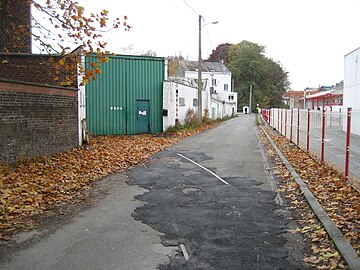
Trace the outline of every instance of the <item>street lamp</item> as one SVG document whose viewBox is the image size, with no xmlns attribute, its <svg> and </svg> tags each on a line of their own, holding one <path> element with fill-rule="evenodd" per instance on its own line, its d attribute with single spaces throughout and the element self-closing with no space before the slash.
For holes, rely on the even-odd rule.
<svg viewBox="0 0 360 270">
<path fill-rule="evenodd" d="M 202 26 L 201 23 L 202 17 L 203 16 L 199 15 L 199 44 L 198 63 L 198 113 L 199 123 L 202 123 L 202 72 L 202 68 L 201 49 L 201 31 L 202 27 L 207 25 L 210 24 L 216 24 L 219 22 L 217 21 L 213 21 L 215 22 L 208 23 Z"/>
</svg>

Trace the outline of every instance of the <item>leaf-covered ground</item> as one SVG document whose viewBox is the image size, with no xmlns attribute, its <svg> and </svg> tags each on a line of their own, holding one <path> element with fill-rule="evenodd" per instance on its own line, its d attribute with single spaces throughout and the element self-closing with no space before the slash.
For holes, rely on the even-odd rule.
<svg viewBox="0 0 360 270">
<path fill-rule="evenodd" d="M 343 175 L 332 168 L 323 164 L 319 164 L 316 160 L 290 142 L 289 140 L 273 131 L 269 127 L 268 133 L 284 155 L 307 185 L 333 221 L 339 228 L 357 252 L 360 254 L 360 199 L 359 192 L 354 189 L 350 184 L 345 182 Z M 296 230 L 289 233 L 303 233 L 309 237 L 311 244 L 311 253 L 303 260 L 308 264 L 313 266 L 317 269 L 346 269 L 346 264 L 334 246 L 327 233 L 310 208 L 299 187 L 270 145 L 268 143 L 268 154 L 274 158 L 276 171 L 281 180 L 278 190 L 280 191 L 291 206 L 289 207 L 294 217 L 301 226 Z M 266 138 L 262 136 L 263 140 L 267 142 Z"/>
<path fill-rule="evenodd" d="M 0 240 L 10 240 L 12 235 L 19 231 L 36 226 L 40 216 L 45 215 L 52 210 L 67 204 L 80 202 L 86 199 L 96 180 L 115 172 L 120 172 L 130 167 L 143 162 L 155 153 L 184 138 L 201 132 L 216 125 L 216 123 L 205 125 L 199 128 L 188 130 L 183 130 L 176 133 L 153 135 L 105 136 L 97 136 L 93 137 L 90 145 L 77 148 L 51 156 L 20 162 L 13 166 L 0 165 Z"/>
</svg>

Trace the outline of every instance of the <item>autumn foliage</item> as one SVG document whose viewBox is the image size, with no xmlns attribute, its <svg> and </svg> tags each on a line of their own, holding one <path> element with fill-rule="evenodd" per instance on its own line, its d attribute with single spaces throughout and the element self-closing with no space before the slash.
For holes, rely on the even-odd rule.
<svg viewBox="0 0 360 270">
<path fill-rule="evenodd" d="M 108 61 L 106 47 L 107 43 L 103 35 L 115 29 L 123 28 L 126 32 L 131 29 L 127 22 L 127 16 L 124 16 L 120 19 L 111 17 L 109 11 L 104 9 L 98 12 L 89 12 L 77 2 L 73 0 L 46 0 L 42 1 L 32 0 L 24 0 L 0 1 L 0 29 L 4 36 L 0 51 L 4 53 L 11 53 L 22 52 L 31 53 L 32 48 L 36 48 L 36 53 L 54 55 L 58 58 L 63 56 L 52 64 L 58 71 L 54 77 L 54 82 L 59 81 L 60 76 L 70 63 L 70 68 L 66 82 L 62 82 L 62 86 L 72 85 L 77 78 L 76 67 L 78 67 L 82 77 L 82 83 L 86 83 L 89 79 L 95 79 L 101 72 L 101 64 Z M 85 66 L 81 63 L 80 56 L 88 56 L 90 55 L 94 56 L 98 59 L 90 66 Z M 8 64 L 8 62 L 4 62 L 1 64 Z"/>
<path fill-rule="evenodd" d="M 353 188 L 350 184 L 345 182 L 343 176 L 333 168 L 324 164 L 320 164 L 314 159 L 283 136 L 279 136 L 272 130 L 268 129 L 268 133 L 284 155 L 294 168 L 326 211 L 329 216 L 341 231 L 359 255 L 360 253 L 360 199 L 359 192 Z M 297 221 L 301 226 L 295 230 L 290 231 L 290 233 L 304 233 L 310 240 L 310 248 L 311 252 L 308 256 L 304 258 L 305 262 L 319 269 L 346 269 L 346 264 L 332 243 L 326 231 L 313 212 L 304 197 L 300 188 L 269 144 L 268 153 L 275 158 L 276 173 L 280 177 L 281 181 L 278 189 L 282 195 L 290 204 L 289 208 L 293 213 Z M 263 139 L 266 143 L 267 141 L 263 135 Z"/>
<path fill-rule="evenodd" d="M 217 124 L 213 123 L 194 129 L 185 129 L 176 133 L 153 135 L 109 136 L 95 136 L 92 140 L 90 145 L 78 148 L 52 156 L 21 162 L 12 166 L 6 165 L 0 166 L 0 238 L 4 240 L 10 240 L 12 235 L 18 231 L 35 226 L 38 217 L 65 204 L 77 203 L 86 199 L 95 181 L 109 174 L 123 171 L 130 167 L 146 161 L 150 156 L 181 139 L 203 131 Z"/>
</svg>

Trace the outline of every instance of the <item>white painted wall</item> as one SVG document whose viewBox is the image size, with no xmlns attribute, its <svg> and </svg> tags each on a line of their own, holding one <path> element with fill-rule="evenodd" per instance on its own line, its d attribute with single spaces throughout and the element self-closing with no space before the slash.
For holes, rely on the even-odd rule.
<svg viewBox="0 0 360 270">
<path fill-rule="evenodd" d="M 165 131 L 168 127 L 173 126 L 175 125 L 176 113 L 176 91 L 178 88 L 176 84 L 172 82 L 167 81 L 163 81 L 163 110 L 167 110 L 168 115 L 167 116 L 163 116 L 163 130 Z"/>
<path fill-rule="evenodd" d="M 221 105 L 218 111 L 216 119 L 217 118 L 222 118 L 226 116 L 231 116 L 236 114 L 237 112 L 237 93 L 235 92 L 220 92 L 222 93 L 213 94 L 212 97 L 211 103 L 216 103 L 217 105 L 220 101 Z"/>
<path fill-rule="evenodd" d="M 193 106 L 193 100 L 198 98 L 197 92 L 197 88 L 180 84 L 175 82 L 169 81 L 164 81 L 163 86 L 163 109 L 168 110 L 168 115 L 163 117 L 163 130 L 166 130 L 168 127 L 176 125 L 175 124 L 177 118 L 179 120 L 180 124 L 184 124 L 186 113 L 188 109 L 192 109 L 197 113 L 197 106 Z M 180 99 L 184 99 L 184 103 L 180 103 Z M 205 92 L 203 92 L 203 101 L 205 97 Z"/>
<path fill-rule="evenodd" d="M 168 115 L 163 117 L 163 128 L 164 132 L 168 127 L 175 125 L 177 118 L 180 124 L 184 124 L 186 113 L 188 109 L 192 109 L 197 113 L 197 106 L 193 106 L 193 100 L 198 98 L 198 88 L 171 81 L 164 81 L 163 86 L 163 109 L 167 111 Z M 210 91 L 203 91 L 202 94 L 203 104 L 203 108 L 209 108 L 209 118 L 214 119 L 222 118 L 225 116 L 232 116 L 233 113 L 236 114 L 237 103 L 235 102 L 237 99 L 237 93 L 233 92 L 222 93 L 219 97 L 222 99 L 218 99 L 218 94 L 210 96 Z M 230 102 L 229 100 L 229 96 L 233 96 L 234 101 Z M 184 99 L 184 104 L 181 104 L 180 99 Z"/>
<path fill-rule="evenodd" d="M 86 118 L 86 102 L 85 85 L 80 85 L 84 73 L 81 73 L 79 67 L 78 70 L 78 90 L 79 88 L 78 95 L 78 129 L 79 145 L 82 145 L 83 139 L 83 135 L 82 120 Z M 83 70 L 85 70 L 85 56 L 81 56 L 80 59 Z"/>
<path fill-rule="evenodd" d="M 351 106 L 353 110 L 360 110 L 360 52 L 360 47 L 354 51 L 346 55 L 344 59 L 344 100 L 343 104 L 345 110 L 346 109 Z"/>
<path fill-rule="evenodd" d="M 214 87 L 214 89 L 216 93 L 227 92 L 231 92 L 231 73 L 210 72 L 202 72 L 202 79 L 207 81 L 208 82 L 206 86 L 207 89 L 210 90 L 210 87 Z M 185 78 L 194 79 L 198 80 L 197 79 L 199 74 L 195 71 L 185 71 Z M 212 85 L 213 79 L 217 80 L 216 81 L 216 85 Z M 226 91 L 224 89 L 226 83 L 228 86 L 228 90 Z"/>
<path fill-rule="evenodd" d="M 347 112 L 347 108 L 351 107 L 353 112 L 352 115 L 352 120 L 351 133 L 355 134 L 360 135 L 360 123 L 359 125 L 360 119 L 360 48 L 359 48 L 344 56 L 344 83 L 343 108 L 343 112 Z M 343 128 L 346 129 L 346 123 Z"/>
<path fill-rule="evenodd" d="M 203 83 L 205 80 L 205 98 L 203 98 L 203 108 L 209 108 L 209 112 L 210 118 L 221 118 L 226 115 L 231 116 L 233 111 L 236 115 L 237 109 L 237 93 L 232 91 L 231 73 L 213 72 L 202 72 L 202 77 Z M 191 79 L 197 79 L 199 74 L 195 71 L 185 71 L 185 77 Z M 218 101 L 225 101 L 226 105 L 224 110 L 219 107 Z M 212 86 L 217 94 L 210 95 L 210 90 Z M 229 96 L 234 96 L 234 100 L 229 100 Z M 215 117 L 211 117 L 214 113 L 214 107 L 216 110 Z M 215 79 L 217 85 L 213 84 Z M 225 85 L 227 85 L 227 90 L 225 90 Z M 214 102 L 213 106 L 209 105 Z"/>
</svg>

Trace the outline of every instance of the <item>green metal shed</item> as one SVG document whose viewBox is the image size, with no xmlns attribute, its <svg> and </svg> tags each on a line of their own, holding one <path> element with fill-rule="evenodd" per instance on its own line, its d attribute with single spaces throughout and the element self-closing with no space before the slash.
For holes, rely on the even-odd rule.
<svg viewBox="0 0 360 270">
<path fill-rule="evenodd" d="M 86 116 L 89 130 L 91 134 L 98 135 L 123 134 L 158 133 L 162 131 L 162 111 L 163 101 L 162 86 L 165 74 L 165 59 L 161 57 L 135 56 L 125 55 L 116 55 L 114 56 L 109 56 L 109 62 L 101 65 L 102 73 L 96 80 L 90 81 L 86 86 Z M 92 61 L 96 61 L 95 57 L 86 57 L 86 66 Z"/>
</svg>

